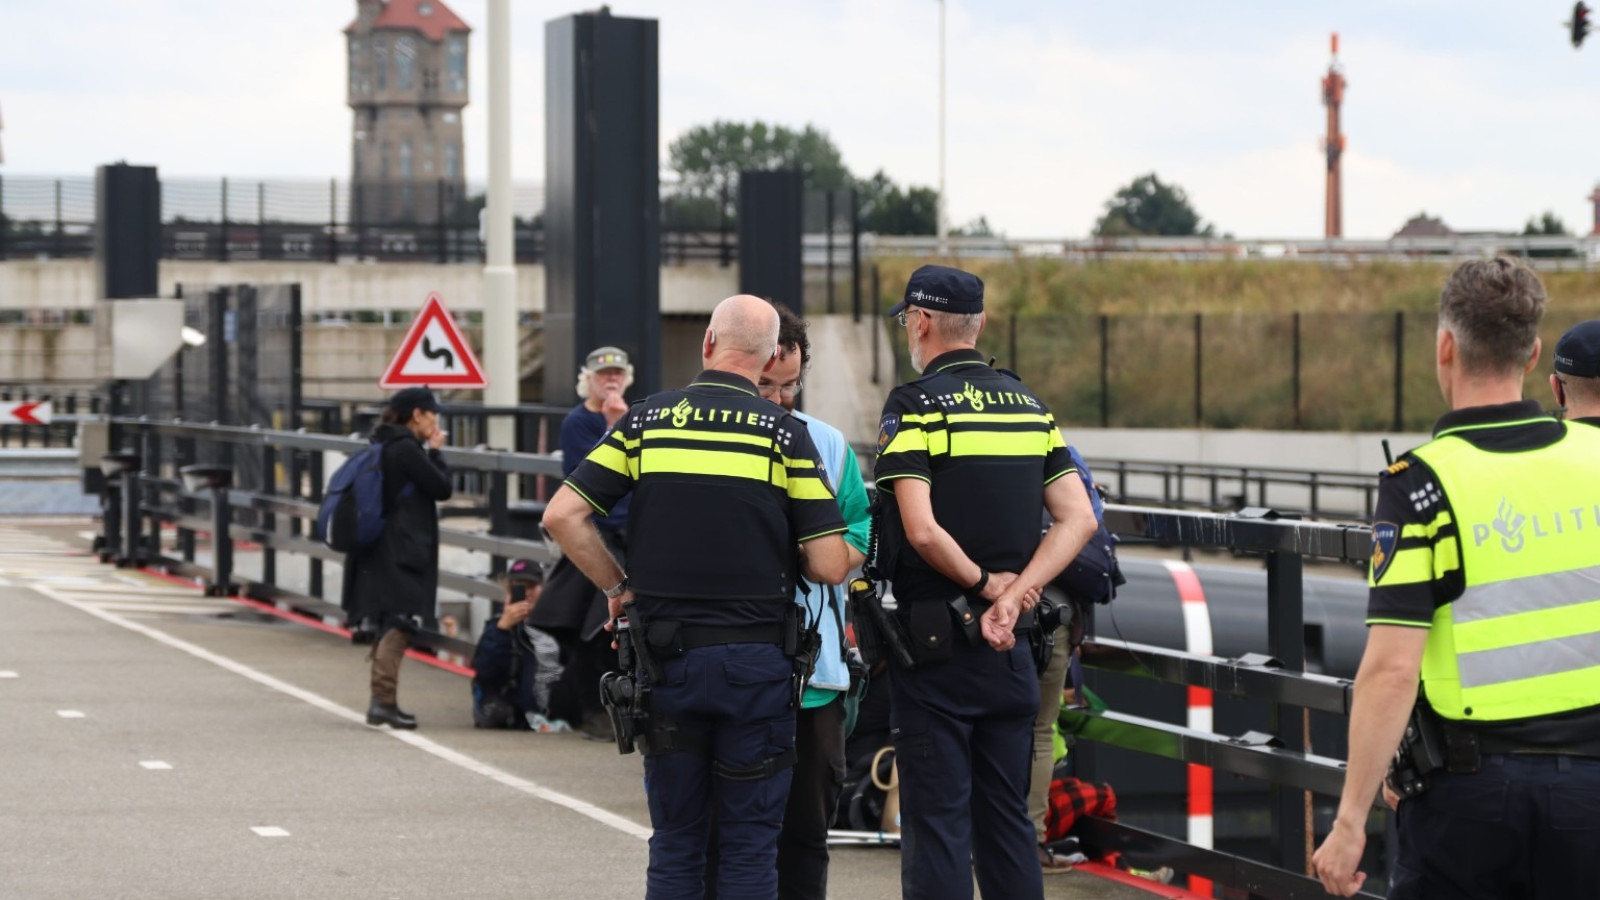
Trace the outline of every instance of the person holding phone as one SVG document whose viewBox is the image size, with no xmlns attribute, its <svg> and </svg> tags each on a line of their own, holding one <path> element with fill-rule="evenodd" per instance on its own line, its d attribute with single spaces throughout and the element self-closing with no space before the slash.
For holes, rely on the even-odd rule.
<svg viewBox="0 0 1600 900">
<path fill-rule="evenodd" d="M 578 713 L 577 697 L 563 681 L 564 667 L 560 645 L 553 636 L 526 623 L 531 612 L 539 606 L 545 578 L 542 569 L 530 560 L 519 560 L 511 564 L 505 577 L 506 597 L 480 638 L 473 660 L 473 717 L 475 727 L 557 732 L 570 731 Z"/>
</svg>

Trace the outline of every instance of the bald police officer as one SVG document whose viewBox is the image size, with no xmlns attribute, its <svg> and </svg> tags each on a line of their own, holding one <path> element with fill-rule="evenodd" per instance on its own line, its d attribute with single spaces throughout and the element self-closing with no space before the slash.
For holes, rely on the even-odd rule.
<svg viewBox="0 0 1600 900">
<path fill-rule="evenodd" d="M 565 552 L 595 584 L 604 586 L 613 617 L 627 612 L 640 661 L 639 681 L 649 689 L 647 734 L 642 737 L 646 790 L 653 828 L 646 896 L 651 900 L 703 898 L 709 806 L 716 799 L 719 824 L 719 896 L 727 900 L 770 900 L 777 895 L 776 847 L 793 765 L 797 698 L 794 594 L 798 575 L 817 583 L 839 583 L 848 573 L 845 524 L 804 423 L 759 396 L 755 381 L 778 360 L 779 315 L 764 299 L 740 294 L 717 305 L 703 340 L 704 371 L 683 389 L 654 394 L 632 407 L 551 500 L 543 521 Z M 628 569 L 626 576 L 601 539 L 589 514 L 605 515 L 631 489 L 633 496 L 627 527 Z"/>
<path fill-rule="evenodd" d="M 1558 421 L 1522 397 L 1523 377 L 1539 360 L 1538 327 L 1547 298 L 1536 275 L 1519 262 L 1503 258 L 1466 262 L 1453 273 L 1441 294 L 1436 366 L 1448 412 L 1436 424 L 1433 440 L 1400 458 L 1381 480 L 1373 527 L 1367 645 L 1355 681 L 1349 728 L 1350 757 L 1335 824 L 1312 862 L 1327 891 L 1348 897 L 1363 886 L 1360 864 L 1368 814 L 1413 710 L 1437 726 L 1444 748 L 1421 793 L 1398 802 L 1399 852 L 1390 876 L 1390 900 L 1548 900 L 1594 895 L 1600 880 L 1600 606 L 1600 430 Z"/>
<path fill-rule="evenodd" d="M 903 895 L 918 900 L 972 897 L 973 866 L 984 898 L 1041 898 L 1041 869 L 1027 799 L 1039 688 L 1033 658 L 1013 630 L 1030 610 L 1040 590 L 1068 564 L 1097 529 L 1091 503 L 1049 410 L 1013 375 L 990 367 L 974 346 L 984 326 L 982 281 L 968 272 L 941 266 L 922 266 L 910 278 L 903 301 L 891 311 L 906 328 L 911 359 L 921 377 L 892 391 L 883 411 L 875 476 L 882 500 L 880 569 L 891 578 L 899 620 L 909 635 L 915 669 L 891 668 L 892 727 L 901 786 Z M 1040 525 L 1046 508 L 1055 522 L 1041 542 Z"/>
</svg>

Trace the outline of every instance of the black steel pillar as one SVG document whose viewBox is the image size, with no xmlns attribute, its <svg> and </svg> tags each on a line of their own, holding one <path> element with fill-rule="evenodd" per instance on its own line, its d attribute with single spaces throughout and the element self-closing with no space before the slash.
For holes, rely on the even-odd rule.
<svg viewBox="0 0 1600 900">
<path fill-rule="evenodd" d="M 739 281 L 741 293 L 770 298 L 787 306 L 797 314 L 802 314 L 803 295 L 802 242 L 804 185 L 802 174 L 794 171 L 745 171 L 740 174 L 738 227 Z M 832 273 L 830 248 L 829 278 Z"/>
<path fill-rule="evenodd" d="M 546 23 L 546 153 L 545 262 L 546 284 L 544 399 L 550 403 L 573 403 L 574 376 L 583 357 L 596 346 L 615 345 L 629 352 L 635 371 L 635 394 L 660 388 L 660 289 L 658 28 L 656 20 L 615 17 L 603 6 L 600 12 L 571 15 Z"/>
</svg>

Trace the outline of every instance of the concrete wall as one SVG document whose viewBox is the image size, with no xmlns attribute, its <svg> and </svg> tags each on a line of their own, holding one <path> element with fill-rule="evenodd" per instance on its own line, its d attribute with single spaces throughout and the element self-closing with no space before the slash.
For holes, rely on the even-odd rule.
<svg viewBox="0 0 1600 900">
<path fill-rule="evenodd" d="M 1132 429 L 1064 428 L 1064 437 L 1087 457 L 1151 461 L 1169 461 L 1292 468 L 1365 473 L 1375 473 L 1386 467 L 1381 442 L 1386 437 L 1396 456 L 1429 440 L 1428 434 L 1407 433 L 1286 432 L 1250 430 Z"/>
<path fill-rule="evenodd" d="M 437 291 L 454 312 L 482 309 L 482 266 L 473 264 L 283 262 L 227 262 L 167 260 L 160 264 L 160 293 L 172 297 L 176 284 L 301 283 L 305 311 L 321 311 L 419 308 L 430 291 Z M 90 309 L 98 301 L 92 260 L 0 261 L 0 309 Z M 692 263 L 663 267 L 661 274 L 661 311 L 664 315 L 709 313 L 717 302 L 737 291 L 737 267 L 722 268 L 714 263 Z M 545 279 L 542 265 L 518 266 L 518 305 L 522 311 L 543 312 Z"/>
</svg>

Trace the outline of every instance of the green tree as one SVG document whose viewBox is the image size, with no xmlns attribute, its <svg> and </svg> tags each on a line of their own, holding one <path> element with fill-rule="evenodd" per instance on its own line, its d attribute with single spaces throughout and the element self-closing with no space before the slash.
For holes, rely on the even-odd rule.
<svg viewBox="0 0 1600 900">
<path fill-rule="evenodd" d="M 1105 203 L 1105 214 L 1097 221 L 1094 231 L 1095 235 L 1105 237 L 1132 236 L 1184 236 L 1195 235 L 1210 236 L 1215 233 L 1212 225 L 1202 225 L 1200 215 L 1194 210 L 1182 188 L 1174 184 L 1165 184 L 1153 173 L 1139 177 L 1118 191 Z"/>
<path fill-rule="evenodd" d="M 1529 219 L 1522 234 L 1526 236 L 1570 236 L 1569 232 L 1562 220 L 1551 211 L 1545 211 L 1541 217 Z"/>
<path fill-rule="evenodd" d="M 880 169 L 872 177 L 858 181 L 856 185 L 863 232 L 890 235 L 930 235 L 937 234 L 938 192 L 929 187 L 909 186 L 903 190 Z"/>
<path fill-rule="evenodd" d="M 730 206 L 735 200 L 739 171 L 787 169 L 798 170 L 804 175 L 808 186 L 817 189 L 836 189 L 850 186 L 851 178 L 838 149 L 826 133 L 810 125 L 798 131 L 781 125 L 773 126 L 757 120 L 748 124 L 718 120 L 709 125 L 695 126 L 672 142 L 668 149 L 669 165 L 679 178 L 675 194 L 681 197 L 721 201 L 725 196 Z"/>
</svg>

